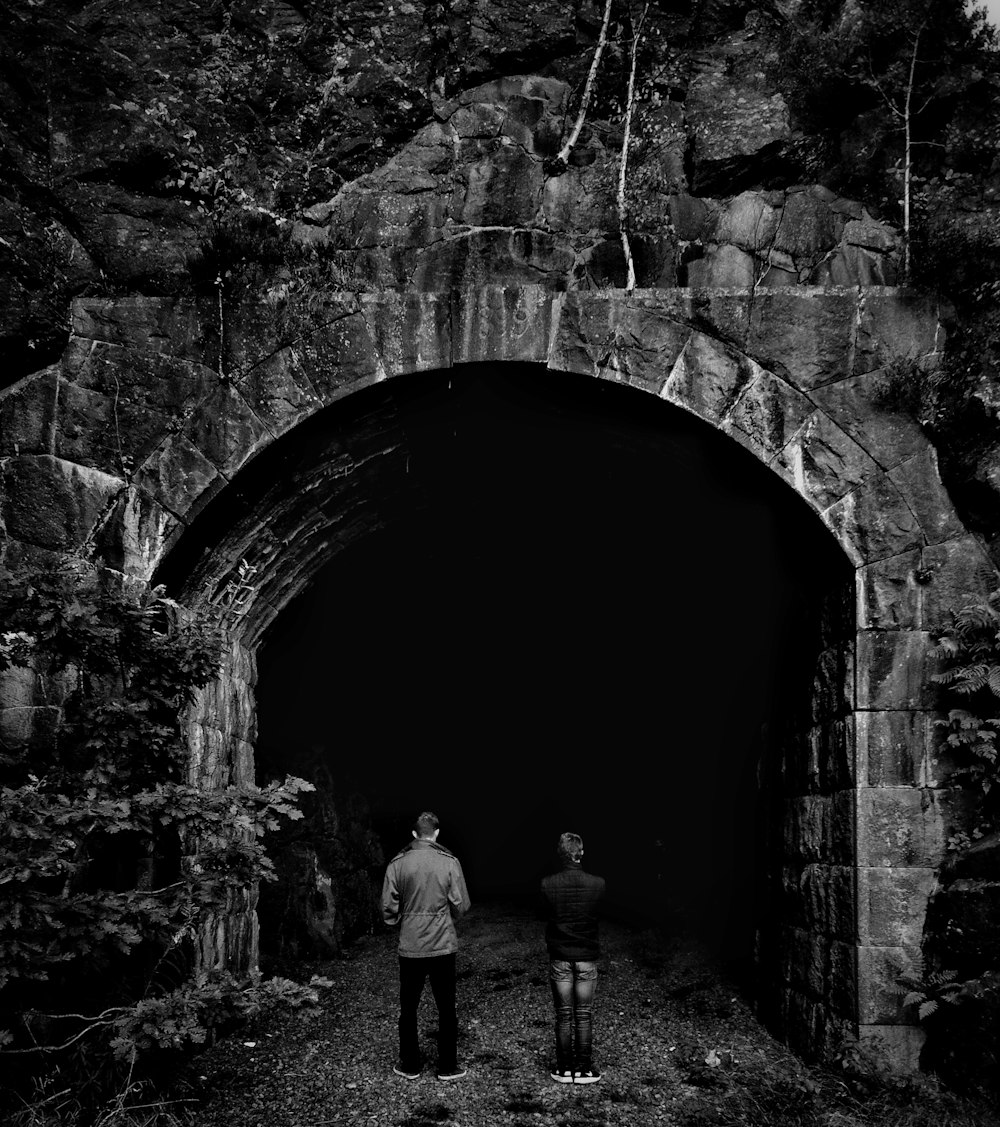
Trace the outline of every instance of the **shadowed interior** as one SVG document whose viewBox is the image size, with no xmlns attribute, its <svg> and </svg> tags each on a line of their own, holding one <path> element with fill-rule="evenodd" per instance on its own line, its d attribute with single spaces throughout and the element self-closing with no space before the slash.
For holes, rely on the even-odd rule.
<svg viewBox="0 0 1000 1127">
<path fill-rule="evenodd" d="M 402 483 L 390 518 L 329 557 L 306 588 L 269 624 L 258 650 L 258 776 L 302 771 L 321 758 L 339 790 L 364 796 L 387 856 L 407 840 L 414 813 L 430 807 L 442 818 L 442 839 L 462 856 L 474 898 L 528 894 L 552 864 L 555 838 L 567 828 L 585 836 L 588 865 L 607 877 L 614 907 L 633 918 L 655 918 L 667 900 L 683 904 L 691 921 L 733 959 L 750 958 L 764 831 L 756 779 L 765 744 L 788 710 L 808 710 L 811 661 L 819 647 L 819 598 L 851 575 L 845 559 L 815 516 L 775 476 L 735 443 L 676 408 L 623 388 L 528 367 L 479 365 L 412 379 L 404 387 L 371 389 L 390 404 Z M 325 425 L 339 426 L 336 406 Z"/>
</svg>

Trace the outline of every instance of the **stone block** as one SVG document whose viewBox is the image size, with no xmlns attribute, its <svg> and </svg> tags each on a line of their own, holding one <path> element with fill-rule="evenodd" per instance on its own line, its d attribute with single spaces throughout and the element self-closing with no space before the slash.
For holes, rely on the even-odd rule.
<svg viewBox="0 0 1000 1127">
<path fill-rule="evenodd" d="M 109 298 L 76 298 L 71 307 L 71 330 L 76 337 L 119 345 L 141 352 L 171 356 L 210 366 L 218 340 L 217 311 L 211 299 L 194 301 L 163 297 L 134 296 Z"/>
<path fill-rule="evenodd" d="M 181 433 L 214 465 L 228 476 L 232 476 L 254 452 L 271 441 L 272 437 L 238 390 L 228 383 L 220 383 L 210 390 Z"/>
<path fill-rule="evenodd" d="M 71 550 L 81 546 L 90 538 L 125 484 L 120 478 L 48 455 L 30 455 L 0 460 L 0 516 L 7 535 L 52 550 Z"/>
<path fill-rule="evenodd" d="M 724 432 L 732 435 L 763 461 L 769 461 L 779 454 L 815 408 L 811 400 L 787 382 L 758 367 L 756 373 L 744 387 L 720 426 Z"/>
<path fill-rule="evenodd" d="M 854 291 L 841 292 L 800 287 L 796 289 L 772 290 L 757 293 L 752 304 L 753 315 L 746 343 L 748 353 L 765 368 L 787 379 L 796 387 L 805 392 L 849 375 L 851 348 L 854 337 L 857 299 Z"/>
<path fill-rule="evenodd" d="M 825 1005 L 818 999 L 795 990 L 788 990 L 785 1014 L 785 1038 L 789 1044 L 795 1045 L 797 1050 L 807 1059 L 815 1059 L 822 1040 L 822 1030 L 825 1020 Z"/>
<path fill-rule="evenodd" d="M 64 563 L 64 555 L 62 551 L 49 549 L 5 535 L 0 524 L 0 559 L 5 567 L 12 572 L 56 570 Z"/>
<path fill-rule="evenodd" d="M 416 252 L 412 288 L 422 292 L 431 291 L 470 290 L 486 285 L 495 285 L 500 281 L 510 286 L 540 285 L 553 290 L 566 290 L 571 282 L 576 255 L 569 238 L 521 226 L 471 231 L 442 240 Z"/>
<path fill-rule="evenodd" d="M 854 708 L 854 673 L 853 648 L 846 644 L 842 643 L 835 647 L 826 649 L 816 656 L 813 672 L 810 702 L 810 718 L 813 725 L 830 725 L 835 719 L 843 717 Z"/>
<path fill-rule="evenodd" d="M 944 332 L 940 323 L 937 302 L 932 297 L 914 292 L 894 289 L 881 292 L 865 292 L 860 303 L 858 328 L 853 368 L 851 374 L 860 374 L 883 368 L 899 359 L 919 360 L 940 352 L 944 343 Z"/>
<path fill-rule="evenodd" d="M 668 200 L 668 204 L 670 221 L 678 239 L 688 242 L 699 240 L 702 236 L 709 217 L 709 208 L 705 201 L 682 192 L 677 194 L 671 194 Z"/>
<path fill-rule="evenodd" d="M 801 928 L 794 928 L 785 933 L 784 979 L 793 990 L 821 999 L 824 993 L 826 954 L 826 944 L 824 939 L 810 930 Z"/>
<path fill-rule="evenodd" d="M 129 404 L 142 409 L 150 409 L 175 418 L 181 418 L 197 407 L 207 392 L 219 382 L 219 374 L 209 366 L 173 356 L 101 342 L 90 343 L 85 350 L 70 348 L 64 357 L 63 368 L 65 377 L 78 387 L 103 394 L 119 405 Z"/>
<path fill-rule="evenodd" d="M 860 446 L 823 412 L 817 411 L 806 418 L 787 444 L 768 464 L 820 512 L 825 511 L 838 500 L 880 473 L 878 466 Z"/>
<path fill-rule="evenodd" d="M 744 250 L 728 245 L 710 247 L 704 257 L 688 263 L 688 283 L 693 287 L 728 289 L 740 289 L 753 286 L 756 278 L 756 264 L 754 258 Z"/>
<path fill-rule="evenodd" d="M 355 390 L 384 378 L 386 374 L 368 330 L 365 318 L 359 309 L 327 322 L 310 334 L 303 337 L 298 346 L 301 368 L 322 403 L 328 404 Z"/>
<path fill-rule="evenodd" d="M 382 293 L 363 295 L 362 308 L 378 356 L 387 375 L 394 376 L 409 372 L 445 369 L 452 367 L 452 297 L 447 294 L 423 293 Z"/>
<path fill-rule="evenodd" d="M 827 1008 L 845 1020 L 854 1020 L 857 1012 L 858 997 L 857 947 L 853 941 L 830 940 L 827 950 L 828 958 L 825 988 L 825 997 Z"/>
<path fill-rule="evenodd" d="M 290 345 L 273 354 L 242 376 L 234 385 L 262 423 L 276 438 L 322 407 L 320 399 L 313 389 L 303 369 L 300 349 L 295 345 Z"/>
<path fill-rule="evenodd" d="M 274 354 L 291 345 L 303 346 L 305 342 L 324 332 L 333 333 L 336 324 L 356 317 L 360 308 L 357 294 L 331 290 L 286 297 L 279 300 L 247 301 L 223 310 L 223 344 L 221 351 L 217 340 L 209 361 L 215 369 L 221 367 L 228 379 L 238 382 L 254 368 Z"/>
<path fill-rule="evenodd" d="M 38 677 L 33 669 L 12 665 L 0 671 L 0 707 L 17 710 L 29 709 L 38 704 L 46 703 L 39 693 Z"/>
<path fill-rule="evenodd" d="M 29 454 L 53 453 L 53 434 L 59 397 L 59 366 L 54 365 L 31 375 L 0 391 L 0 458 Z"/>
<path fill-rule="evenodd" d="M 751 316 L 757 296 L 752 289 L 708 289 L 691 287 L 684 292 L 688 298 L 688 310 L 686 319 L 694 328 L 731 345 L 741 352 L 746 352 Z M 760 358 L 755 354 L 747 354 L 760 363 Z"/>
<path fill-rule="evenodd" d="M 935 693 L 930 682 L 932 638 L 927 632 L 907 630 L 893 631 L 870 630 L 858 632 L 856 651 L 856 680 L 857 708 L 865 710 L 905 710 L 931 708 L 935 702 Z"/>
<path fill-rule="evenodd" d="M 941 792 L 925 788 L 885 787 L 881 788 L 861 788 L 857 793 L 857 863 L 863 867 L 879 867 L 890 869 L 913 867 L 924 869 L 937 867 L 944 857 L 947 837 L 954 824 L 953 812 Z"/>
<path fill-rule="evenodd" d="M 833 938 L 843 943 L 854 944 L 857 939 L 857 898 L 854 860 L 852 856 L 850 864 L 830 865 L 826 867 L 826 881 L 824 891 L 826 906 L 826 932 Z"/>
<path fill-rule="evenodd" d="M 861 247 L 842 244 L 814 268 L 808 276 L 808 282 L 813 285 L 835 287 L 866 287 L 892 285 L 897 281 L 899 272 L 895 258 L 888 254 Z"/>
<path fill-rule="evenodd" d="M 688 410 L 712 423 L 720 422 L 737 401 L 743 388 L 757 376 L 760 369 L 741 354 L 716 339 L 695 331 L 688 339 L 659 391 L 662 398 Z"/>
<path fill-rule="evenodd" d="M 854 718 L 841 718 L 834 720 L 828 720 L 810 729 L 808 740 L 810 767 L 810 790 L 828 793 L 853 787 L 855 780 Z"/>
<path fill-rule="evenodd" d="M 848 558 L 858 566 L 902 554 L 921 544 L 923 533 L 913 511 L 889 477 L 879 471 L 862 485 L 848 493 L 820 514 L 822 520 L 836 537 Z"/>
<path fill-rule="evenodd" d="M 899 991 L 898 977 L 917 975 L 921 964 L 920 947 L 860 945 L 857 950 L 858 964 L 858 1022 L 865 1026 L 907 1026 L 909 1019 L 902 1005 L 903 994 Z"/>
<path fill-rule="evenodd" d="M 53 437 L 55 455 L 64 459 L 95 468 L 124 475 L 152 453 L 176 424 L 177 417 L 144 404 L 121 399 L 99 390 L 80 387 L 69 380 L 62 379 L 59 387 L 57 424 Z"/>
<path fill-rule="evenodd" d="M 453 178 L 450 198 L 428 193 L 395 197 L 402 212 L 401 222 L 404 230 L 408 224 L 422 232 L 442 228 L 447 218 L 456 224 L 471 227 L 523 227 L 527 218 L 537 215 L 542 205 L 545 176 L 541 162 L 505 137 L 485 142 L 474 142 L 473 151 L 466 154 L 473 159 L 461 162 Z M 504 116 L 501 107 L 475 107 L 480 111 L 487 109 L 497 112 L 502 125 Z M 379 238 L 360 240 L 368 243 L 389 241 L 379 231 Z M 380 210 L 384 213 L 392 197 L 387 197 Z M 422 208 L 429 211 L 427 215 L 411 213 Z"/>
<path fill-rule="evenodd" d="M 879 1066 L 890 1072 L 910 1076 L 919 1071 L 921 1053 L 927 1036 L 923 1029 L 914 1025 L 889 1025 L 867 1024 L 858 1027 L 858 1039 Z"/>
<path fill-rule="evenodd" d="M 844 217 L 829 208 L 825 202 L 809 191 L 788 191 L 775 232 L 773 243 L 775 249 L 787 253 L 794 261 L 800 272 L 808 272 L 837 245 L 844 230 L 845 222 Z"/>
<path fill-rule="evenodd" d="M 780 94 L 771 94 L 757 83 L 744 80 L 741 75 L 729 72 L 722 57 L 697 69 L 688 87 L 685 110 L 689 127 L 693 134 L 692 190 L 699 195 L 713 195 L 725 185 L 759 179 L 760 171 L 782 148 L 790 133 L 788 108 Z"/>
<path fill-rule="evenodd" d="M 937 885 L 936 871 L 931 868 L 910 867 L 904 868 L 862 867 L 857 870 L 858 902 L 858 941 L 863 945 L 878 947 L 921 947 L 928 902 Z"/>
<path fill-rule="evenodd" d="M 781 896 L 780 903 L 780 918 L 786 926 L 805 929 L 813 922 L 810 915 L 810 903 L 807 891 L 809 878 L 807 874 L 812 866 L 798 864 L 782 866 L 780 877 Z"/>
<path fill-rule="evenodd" d="M 855 864 L 856 856 L 855 852 L 857 833 L 856 790 L 841 790 L 831 795 L 829 805 L 828 839 L 823 859 L 828 863 L 843 865 Z"/>
<path fill-rule="evenodd" d="M 885 377 L 882 371 L 839 379 L 813 389 L 811 396 L 817 404 L 885 469 L 891 469 L 907 459 L 930 449 L 926 439 L 916 421 L 909 415 L 888 410 L 878 400 Z"/>
<path fill-rule="evenodd" d="M 915 577 L 922 565 L 920 549 L 913 549 L 897 556 L 889 557 L 860 567 L 856 569 L 857 613 L 857 625 L 860 630 L 918 629 L 921 625 L 921 608 L 923 587 Z"/>
<path fill-rule="evenodd" d="M 728 244 L 756 254 L 770 248 L 778 228 L 780 212 L 769 203 L 759 191 L 744 191 L 729 202 L 718 216 L 712 237 L 718 244 Z M 753 283 L 752 276 L 748 285 Z"/>
<path fill-rule="evenodd" d="M 212 463 L 188 440 L 181 435 L 173 435 L 149 458 L 136 471 L 133 484 L 167 511 L 182 521 L 189 520 L 226 484 L 226 480 Z"/>
<path fill-rule="evenodd" d="M 494 361 L 546 362 L 554 333 L 553 310 L 553 293 L 536 286 L 524 287 L 488 287 L 456 295 L 451 333 L 454 364 Z"/>
<path fill-rule="evenodd" d="M 42 744 L 51 744 L 55 738 L 61 722 L 61 710 L 55 706 L 28 706 L 0 707 L 0 742 L 9 752 Z M 0 687 L 0 700 L 4 688 Z"/>
<path fill-rule="evenodd" d="M 457 199 L 447 193 L 447 183 L 438 183 L 424 170 L 404 166 L 406 154 L 400 156 L 372 175 L 366 176 L 345 187 L 334 200 L 334 209 L 329 218 L 329 233 L 334 245 L 340 247 L 367 246 L 421 247 L 441 239 L 450 201 Z M 407 192 L 402 181 L 405 176 L 409 181 Z"/>
<path fill-rule="evenodd" d="M 789 799 L 784 825 L 784 845 L 786 856 L 795 858 L 804 863 L 831 862 L 830 851 L 832 807 L 832 797 L 827 795 L 804 795 Z"/>
<path fill-rule="evenodd" d="M 125 574 L 148 582 L 169 548 L 185 528 L 177 518 L 146 492 L 134 485 L 130 485 L 122 502 L 119 537 L 122 555 L 119 566 Z"/>
<path fill-rule="evenodd" d="M 618 295 L 574 291 L 566 294 L 561 303 L 559 321 L 549 358 L 549 368 L 559 371 L 570 371 L 613 380 L 659 393 L 692 332 L 684 321 L 687 308 L 686 295 L 676 293 L 652 294 L 645 291 L 626 301 Z"/>
<path fill-rule="evenodd" d="M 932 728 L 933 714 L 924 711 L 900 710 L 896 711 L 858 711 L 855 716 L 858 775 L 862 787 L 930 786 L 935 785 L 929 760 L 933 734 Z"/>
<path fill-rule="evenodd" d="M 978 539 L 970 534 L 925 547 L 922 553 L 922 568 L 926 580 L 922 592 L 923 627 L 934 632 L 951 625 L 952 613 L 967 605 L 983 601 L 997 586 L 997 570 Z"/>
<path fill-rule="evenodd" d="M 569 167 L 560 176 L 546 177 L 542 191 L 541 216 L 548 228 L 555 232 L 577 233 L 583 231 L 607 232 L 616 230 L 618 221 L 612 193 L 607 190 L 607 185 L 613 182 L 614 172 L 609 156 L 601 147 L 592 150 L 596 158 L 588 165 L 581 167 Z M 692 222 L 696 221 L 697 208 L 692 208 Z"/>
<path fill-rule="evenodd" d="M 961 536 L 965 530 L 952 504 L 951 499 L 941 481 L 936 450 L 928 443 L 921 451 L 908 458 L 890 470 L 889 475 L 918 520 L 928 543 L 935 544 Z"/>
</svg>

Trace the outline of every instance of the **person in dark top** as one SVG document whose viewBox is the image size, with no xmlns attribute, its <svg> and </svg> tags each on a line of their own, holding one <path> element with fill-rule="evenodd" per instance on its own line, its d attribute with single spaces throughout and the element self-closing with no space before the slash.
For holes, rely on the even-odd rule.
<svg viewBox="0 0 1000 1127">
<path fill-rule="evenodd" d="M 550 961 L 550 980 L 555 1010 L 556 1042 L 556 1068 L 550 1073 L 553 1079 L 562 1083 L 594 1083 L 602 1078 L 592 1059 L 592 1006 L 598 976 L 597 961 L 600 955 L 599 938 L 599 907 L 605 892 L 605 879 L 584 871 L 581 865 L 583 842 L 578 834 L 562 833 L 556 850 L 562 866 L 560 871 L 544 878 L 541 886 L 547 919 L 545 938 Z"/>
</svg>

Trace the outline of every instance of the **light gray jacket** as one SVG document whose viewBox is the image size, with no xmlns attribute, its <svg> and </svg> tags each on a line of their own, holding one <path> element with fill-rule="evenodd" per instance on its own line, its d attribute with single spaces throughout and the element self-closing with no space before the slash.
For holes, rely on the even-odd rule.
<svg viewBox="0 0 1000 1127">
<path fill-rule="evenodd" d="M 384 879 L 381 902 L 383 920 L 390 925 L 401 924 L 399 947 L 401 957 L 430 957 L 454 953 L 458 944 L 453 920 L 464 914 L 471 906 L 460 861 L 449 851 L 435 842 L 416 838 L 389 862 Z"/>
</svg>

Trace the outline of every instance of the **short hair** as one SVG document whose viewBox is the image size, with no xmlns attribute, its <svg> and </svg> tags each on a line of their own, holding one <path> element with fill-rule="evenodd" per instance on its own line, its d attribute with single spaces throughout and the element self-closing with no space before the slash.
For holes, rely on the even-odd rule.
<svg viewBox="0 0 1000 1127">
<path fill-rule="evenodd" d="M 413 828 L 418 837 L 430 837 L 439 827 L 439 820 L 435 814 L 428 811 L 423 811 L 416 819 Z"/>
<path fill-rule="evenodd" d="M 581 837 L 574 833 L 564 833 L 560 836 L 557 848 L 557 852 L 560 858 L 564 860 L 578 861 L 583 854 L 583 841 Z"/>
</svg>

